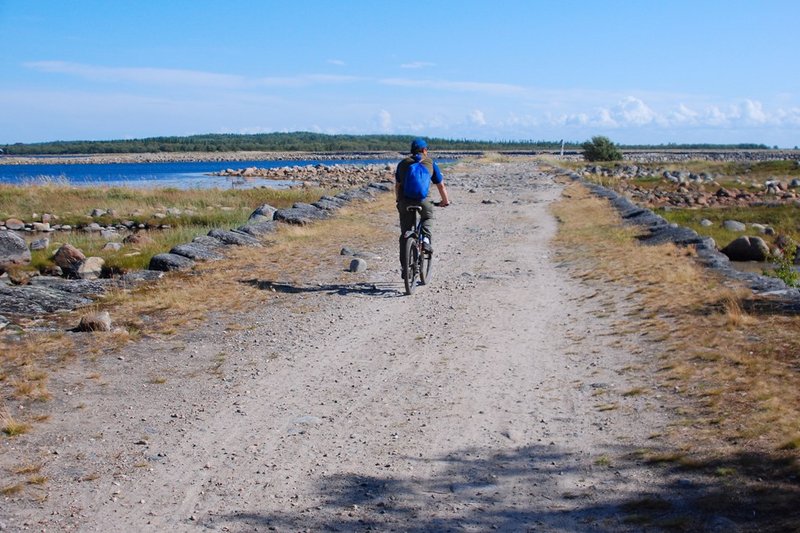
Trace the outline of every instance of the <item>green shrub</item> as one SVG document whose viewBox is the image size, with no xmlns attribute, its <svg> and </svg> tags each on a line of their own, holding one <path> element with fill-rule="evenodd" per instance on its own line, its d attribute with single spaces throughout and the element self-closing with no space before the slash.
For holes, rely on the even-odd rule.
<svg viewBox="0 0 800 533">
<path fill-rule="evenodd" d="M 603 136 L 594 136 L 591 141 L 584 142 L 582 146 L 584 153 L 584 159 L 588 161 L 616 161 L 624 159 L 621 153 L 611 140 Z"/>
<path fill-rule="evenodd" d="M 800 274 L 794 267 L 794 261 L 797 251 L 797 245 L 791 244 L 784 249 L 783 254 L 776 255 L 772 257 L 775 267 L 772 271 L 766 273 L 769 275 L 780 279 L 789 287 L 800 287 Z"/>
</svg>

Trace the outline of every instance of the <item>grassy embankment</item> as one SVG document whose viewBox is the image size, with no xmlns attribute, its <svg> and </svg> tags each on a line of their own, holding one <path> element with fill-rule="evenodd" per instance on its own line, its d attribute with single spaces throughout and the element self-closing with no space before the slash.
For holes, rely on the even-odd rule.
<svg viewBox="0 0 800 533">
<path fill-rule="evenodd" d="M 333 271 L 342 271 L 339 251 L 344 244 L 363 243 L 386 236 L 368 220 L 377 210 L 388 209 L 387 194 L 381 200 L 341 210 L 335 218 L 305 227 L 286 226 L 270 237 L 265 248 L 231 248 L 226 259 L 198 265 L 190 273 L 173 273 L 158 283 L 144 285 L 131 291 L 117 291 L 107 294 L 90 308 L 53 317 L 49 328 L 8 329 L 0 334 L 0 429 L 7 438 L 28 432 L 37 423 L 49 419 L 47 404 L 52 397 L 47 384 L 54 372 L 78 358 L 91 359 L 107 354 L 144 335 L 173 335 L 182 328 L 198 324 L 215 312 L 229 313 L 255 308 L 276 295 L 251 284 L 248 280 L 300 281 L 321 265 L 337 263 Z M 2 188 L 2 213 L 14 205 L 12 213 L 47 212 L 59 213 L 66 219 L 79 216 L 95 207 L 112 208 L 121 213 L 171 206 L 214 213 L 199 224 L 197 218 L 175 220 L 172 229 L 152 232 L 155 244 L 140 252 L 142 256 L 167 250 L 173 244 L 207 232 L 210 227 L 230 227 L 243 223 L 256 206 L 265 203 L 280 207 L 299 201 L 316 200 L 324 191 L 308 190 L 275 191 L 266 189 L 231 191 L 130 191 L 115 189 L 86 191 L 57 188 L 22 191 L 16 200 L 10 188 Z M 114 331 L 107 334 L 84 334 L 67 331 L 78 323 L 79 314 L 107 309 L 112 316 Z M 26 405 L 21 418 L 5 408 L 7 404 Z M 64 237 L 79 236 L 74 232 Z"/>
<path fill-rule="evenodd" d="M 736 220 L 749 224 L 758 223 L 770 226 L 775 229 L 775 234 L 788 236 L 800 244 L 800 206 L 796 203 L 785 203 L 781 205 L 770 205 L 720 208 L 716 207 L 705 208 L 699 207 L 686 208 L 680 207 L 659 208 L 654 210 L 670 221 L 690 228 L 702 235 L 713 237 L 719 246 L 724 246 L 742 234 L 721 228 L 723 220 Z M 776 179 L 787 182 L 800 177 L 800 165 L 795 161 L 779 160 L 756 162 L 722 162 L 692 161 L 665 164 L 635 163 L 640 167 L 648 168 L 659 173 L 665 170 L 677 172 L 709 173 L 715 176 L 715 184 L 688 185 L 689 190 L 700 190 L 713 193 L 720 187 L 752 192 L 762 190 L 766 181 Z M 677 190 L 678 185 L 667 182 L 659 177 L 625 180 L 630 184 L 646 189 Z M 588 174 L 586 179 L 593 179 L 605 186 L 620 189 L 619 179 Z M 573 162 L 562 166 L 568 166 L 575 170 L 583 168 L 584 164 Z M 714 222 L 711 226 L 700 225 L 703 218 Z M 775 239 L 762 235 L 769 243 Z"/>
<path fill-rule="evenodd" d="M 214 228 L 230 229 L 243 224 L 257 205 L 268 203 L 276 207 L 286 207 L 295 202 L 315 201 L 325 192 L 321 189 L 308 188 L 281 190 L 263 188 L 238 190 L 228 189 L 174 189 L 82 188 L 54 184 L 44 185 L 18 186 L 0 185 L 0 219 L 17 218 L 27 221 L 40 218 L 44 212 L 58 216 L 57 223 L 75 227 L 93 222 L 105 225 L 131 221 L 151 227 L 167 225 L 170 229 L 154 229 L 146 232 L 149 238 L 145 244 L 124 247 L 118 251 L 101 249 L 110 240 L 102 237 L 99 232 L 90 233 L 77 230 L 50 234 L 51 243 L 47 249 L 32 252 L 31 268 L 38 270 L 50 265 L 53 252 L 63 243 L 70 243 L 83 251 L 85 255 L 102 257 L 111 271 L 122 272 L 146 268 L 152 255 L 167 251 L 176 244 L 190 241 Z M 95 207 L 115 214 L 92 218 L 90 214 Z"/>
<path fill-rule="evenodd" d="M 756 508 L 770 524 L 786 525 L 797 519 L 796 503 L 800 500 L 800 359 L 800 316 L 757 298 L 747 289 L 737 289 L 691 260 L 692 251 L 670 245 L 642 246 L 635 237 L 638 229 L 624 225 L 608 203 L 589 194 L 579 183 L 569 184 L 564 200 L 553 209 L 561 224 L 557 240 L 560 257 L 580 280 L 599 289 L 606 316 L 625 316 L 614 325 L 620 347 L 631 352 L 631 366 L 617 370 L 646 377 L 652 389 L 635 391 L 658 404 L 673 404 L 675 421 L 662 435 L 654 435 L 654 442 L 667 442 L 666 447 L 638 450 L 634 459 L 680 471 L 691 471 L 710 480 L 704 502 L 712 512 L 742 514 Z M 632 458 L 607 458 L 611 466 Z"/>
</svg>

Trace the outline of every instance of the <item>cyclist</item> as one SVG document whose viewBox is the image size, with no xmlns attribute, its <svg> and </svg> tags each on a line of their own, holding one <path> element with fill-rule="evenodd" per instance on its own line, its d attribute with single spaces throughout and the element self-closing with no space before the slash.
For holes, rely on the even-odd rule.
<svg viewBox="0 0 800 533">
<path fill-rule="evenodd" d="M 438 205 L 442 207 L 448 206 L 450 202 L 441 171 L 438 166 L 428 155 L 427 142 L 423 139 L 419 138 L 412 141 L 410 155 L 398 163 L 395 174 L 395 193 L 400 222 L 400 249 L 401 271 L 405 276 L 404 237 L 405 232 L 414 229 L 415 215 L 413 211 L 407 211 L 408 206 L 419 206 L 423 209 L 420 214 L 422 223 L 422 237 L 423 247 L 426 252 L 432 252 L 432 236 L 431 231 L 433 215 L 433 203 L 428 195 L 430 183 L 436 184 L 441 201 Z"/>
</svg>

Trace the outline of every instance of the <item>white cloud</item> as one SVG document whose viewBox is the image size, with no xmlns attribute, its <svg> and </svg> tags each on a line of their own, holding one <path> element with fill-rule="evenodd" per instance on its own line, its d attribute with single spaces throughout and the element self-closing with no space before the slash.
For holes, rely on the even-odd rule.
<svg viewBox="0 0 800 533">
<path fill-rule="evenodd" d="M 115 67 L 105 67 L 58 61 L 40 61 L 23 64 L 28 68 L 43 72 L 71 75 L 95 81 L 114 82 L 131 82 L 162 85 L 198 85 L 216 87 L 233 88 L 242 86 L 245 80 L 243 76 L 212 73 L 199 71 L 175 69 Z"/>
<path fill-rule="evenodd" d="M 655 121 L 656 113 L 641 100 L 635 97 L 629 96 L 619 103 L 613 112 L 617 120 L 625 124 L 638 125 L 644 125 Z"/>
<path fill-rule="evenodd" d="M 384 133 L 388 133 L 392 131 L 392 118 L 391 114 L 387 111 L 382 109 L 378 113 L 376 118 L 379 131 Z"/>
<path fill-rule="evenodd" d="M 464 92 L 471 92 L 482 93 L 492 95 L 511 95 L 515 94 L 520 95 L 525 91 L 523 87 L 509 84 L 461 81 L 427 80 L 422 80 L 403 78 L 386 78 L 379 80 L 379 83 L 385 85 L 438 90 Z"/>
<path fill-rule="evenodd" d="M 408 69 L 418 69 L 435 67 L 436 65 L 435 63 L 420 61 L 412 62 L 400 65 L 401 68 Z"/>
<path fill-rule="evenodd" d="M 468 117 L 468 121 L 472 124 L 482 126 L 487 124 L 484 113 L 480 109 L 475 109 L 470 113 Z"/>
</svg>

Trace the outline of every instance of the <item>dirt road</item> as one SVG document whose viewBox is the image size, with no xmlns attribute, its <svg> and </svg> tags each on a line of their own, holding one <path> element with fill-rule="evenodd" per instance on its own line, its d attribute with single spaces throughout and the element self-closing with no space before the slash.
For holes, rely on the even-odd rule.
<svg viewBox="0 0 800 533">
<path fill-rule="evenodd" d="M 36 456 L 46 463 L 41 502 L 6 500 L 0 521 L 5 529 L 107 531 L 279 530 L 544 531 L 638 530 L 633 503 L 650 494 L 662 494 L 668 480 L 626 456 L 649 443 L 648 438 L 666 419 L 659 401 L 621 393 L 638 386 L 635 375 L 621 371 L 632 364 L 631 355 L 608 332 L 611 319 L 599 312 L 597 298 L 554 261 L 551 241 L 557 226 L 547 207 L 561 196 L 561 186 L 531 162 L 454 168 L 447 176 L 455 205 L 437 211 L 435 279 L 410 297 L 403 296 L 394 239 L 364 251 L 374 254 L 365 273 L 322 272 L 306 284 L 281 287 L 271 306 L 235 319 L 240 328 L 230 328 L 231 317 L 212 319 L 207 328 L 166 339 L 145 339 L 119 355 L 98 359 L 88 380 L 85 367 L 69 370 L 53 403 L 57 415 L 23 445 L 6 449 L 7 457 Z M 396 225 L 394 212 L 375 224 Z"/>
</svg>

